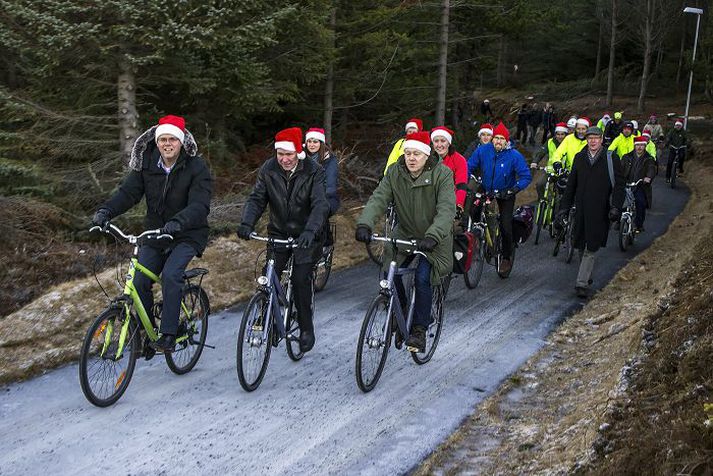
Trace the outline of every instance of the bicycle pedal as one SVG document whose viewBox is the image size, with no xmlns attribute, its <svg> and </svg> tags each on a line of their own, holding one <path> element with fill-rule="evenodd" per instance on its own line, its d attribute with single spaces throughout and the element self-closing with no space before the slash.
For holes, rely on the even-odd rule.
<svg viewBox="0 0 713 476">
<path fill-rule="evenodd" d="M 408 346 L 407 345 L 406 350 L 412 353 L 421 353 L 422 351 L 418 348 L 412 346 Z"/>
<path fill-rule="evenodd" d="M 251 327 L 252 331 L 257 332 L 262 332 L 263 330 L 263 326 L 261 325 L 252 325 Z"/>
</svg>

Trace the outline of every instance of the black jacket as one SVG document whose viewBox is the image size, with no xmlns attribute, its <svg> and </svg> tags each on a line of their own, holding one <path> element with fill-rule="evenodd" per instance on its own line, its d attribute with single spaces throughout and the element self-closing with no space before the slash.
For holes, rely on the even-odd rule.
<svg viewBox="0 0 713 476">
<path fill-rule="evenodd" d="M 243 208 L 241 223 L 254 227 L 269 203 L 270 207 L 270 219 L 268 225 L 269 236 L 285 239 L 289 237 L 296 238 L 304 231 L 311 231 L 319 238 L 329 213 L 330 207 L 326 197 L 326 182 L 324 169 L 312 160 L 300 160 L 293 174 L 289 177 L 279 164 L 276 158 L 272 157 L 260 168 L 255 186 Z"/>
<path fill-rule="evenodd" d="M 646 150 L 640 158 L 636 154 L 636 150 L 624 155 L 622 159 L 622 168 L 625 179 L 627 183 L 635 182 L 646 177 L 653 180 L 656 174 L 656 161 Z M 643 183 L 639 185 L 646 195 L 647 203 L 647 208 L 651 208 L 652 200 L 652 187 L 651 183 Z"/>
<path fill-rule="evenodd" d="M 127 211 L 146 197 L 147 210 L 144 222 L 145 230 L 161 228 L 171 219 L 181 223 L 182 231 L 176 234 L 173 241 L 165 240 L 147 242 L 152 246 L 160 248 L 171 248 L 179 243 L 187 243 L 194 247 L 199 255 L 203 252 L 207 244 L 209 227 L 207 220 L 212 192 L 212 177 L 206 164 L 200 156 L 189 156 L 183 148 L 176 163 L 168 176 L 158 164 L 161 155 L 154 141 L 147 143 L 143 155 L 143 160 L 140 170 L 132 170 L 114 194 L 102 207 L 108 209 L 113 218 Z"/>
<path fill-rule="evenodd" d="M 624 125 L 624 121 L 622 120 L 617 124 L 613 118 L 606 124 L 604 132 L 603 130 L 604 140 L 605 144 L 610 144 L 622 131 Z"/>
<path fill-rule="evenodd" d="M 606 246 L 610 223 L 608 216 L 611 206 L 621 210 L 624 202 L 625 192 L 624 188 L 625 182 L 621 161 L 616 154 L 612 154 L 612 163 L 614 172 L 615 186 L 612 188 L 608 167 L 606 149 L 602 148 L 596 160 L 592 166 L 588 156 L 588 149 L 585 145 L 583 150 L 575 155 L 567 186 L 561 202 L 561 209 L 566 210 L 576 204 L 576 209 L 573 238 L 575 248 L 582 250 L 586 246 L 589 251 L 595 252 L 601 247 Z"/>
<path fill-rule="evenodd" d="M 336 213 L 340 206 L 340 199 L 338 193 L 338 162 L 336 157 L 333 153 L 329 153 L 324 160 L 320 161 L 318 153 L 308 155 L 307 158 L 322 166 L 325 172 L 326 194 L 327 201 L 329 202 L 329 215 L 330 217 Z"/>
</svg>

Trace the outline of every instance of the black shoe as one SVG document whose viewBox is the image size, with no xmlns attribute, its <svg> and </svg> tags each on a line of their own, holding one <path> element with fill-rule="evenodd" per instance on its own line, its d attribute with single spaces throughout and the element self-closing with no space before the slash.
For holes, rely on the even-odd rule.
<svg viewBox="0 0 713 476">
<path fill-rule="evenodd" d="M 152 359 L 156 354 L 156 350 L 151 346 L 151 342 L 149 338 L 147 336 L 144 341 L 143 350 L 143 355 L 146 361 L 148 361 Z"/>
<path fill-rule="evenodd" d="M 589 292 L 587 288 L 585 287 L 580 286 L 576 286 L 575 289 L 576 294 L 578 298 L 580 298 L 585 299 L 589 297 Z"/>
<path fill-rule="evenodd" d="M 165 353 L 172 353 L 175 349 L 175 343 L 176 339 L 175 336 L 168 334 L 162 334 L 157 341 L 151 343 L 150 345 L 155 351 Z"/>
<path fill-rule="evenodd" d="M 309 352 L 313 348 L 315 341 L 315 337 L 313 331 L 301 331 L 300 334 L 299 343 L 300 351 L 303 353 Z"/>
<path fill-rule="evenodd" d="M 426 330 L 424 327 L 416 325 L 413 329 L 411 334 L 406 341 L 407 350 L 411 352 L 416 352 L 421 353 L 425 352 L 426 344 Z"/>
</svg>

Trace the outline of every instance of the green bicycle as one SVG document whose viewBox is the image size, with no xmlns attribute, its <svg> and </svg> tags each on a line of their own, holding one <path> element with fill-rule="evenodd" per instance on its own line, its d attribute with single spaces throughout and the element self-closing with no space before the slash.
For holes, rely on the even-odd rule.
<svg viewBox="0 0 713 476">
<path fill-rule="evenodd" d="M 547 178 L 543 197 L 538 203 L 535 218 L 536 228 L 535 241 L 535 245 L 539 244 L 541 231 L 545 227 L 549 232 L 550 236 L 554 238 L 555 232 L 553 225 L 553 218 L 559 206 L 561 195 L 566 187 L 568 173 L 563 167 L 558 171 L 550 171 L 545 167 L 537 167 L 541 170 L 545 171 Z"/>
<path fill-rule="evenodd" d="M 139 245 L 151 239 L 172 239 L 171 235 L 161 234 L 161 230 L 148 230 L 137 236 L 124 234 L 116 225 L 110 224 L 105 228 L 93 227 L 89 231 L 101 231 L 129 242 L 134 248 L 122 294 L 112 300 L 108 307 L 97 317 L 86 333 L 80 353 L 79 374 L 81 388 L 86 398 L 94 405 L 104 407 L 114 404 L 128 388 L 139 355 L 151 360 L 155 354 L 148 344 L 160 338 L 133 284 L 137 270 L 160 286 L 160 278 L 138 262 Z M 201 267 L 185 270 L 183 294 L 175 352 L 163 354 L 168 366 L 175 374 L 186 374 L 197 364 L 204 347 L 211 347 L 205 344 L 210 308 L 208 297 L 201 285 L 204 275 L 209 272 Z M 159 318 L 161 303 L 156 303 L 154 315 Z M 198 285 L 190 281 L 199 278 Z"/>
</svg>

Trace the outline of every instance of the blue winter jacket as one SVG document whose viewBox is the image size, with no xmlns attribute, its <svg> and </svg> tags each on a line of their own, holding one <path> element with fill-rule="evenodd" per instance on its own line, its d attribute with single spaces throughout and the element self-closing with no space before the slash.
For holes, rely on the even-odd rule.
<svg viewBox="0 0 713 476">
<path fill-rule="evenodd" d="M 475 170 L 479 170 L 482 178 L 482 184 L 486 192 L 504 191 L 515 187 L 519 190 L 524 190 L 530 183 L 532 179 L 531 174 L 524 157 L 516 149 L 508 148 L 496 153 L 493 143 L 488 143 L 476 149 L 468 160 L 468 174 L 477 175 Z"/>
</svg>

